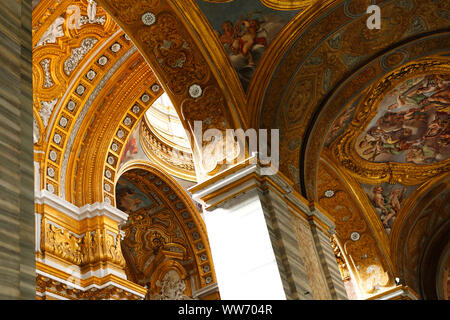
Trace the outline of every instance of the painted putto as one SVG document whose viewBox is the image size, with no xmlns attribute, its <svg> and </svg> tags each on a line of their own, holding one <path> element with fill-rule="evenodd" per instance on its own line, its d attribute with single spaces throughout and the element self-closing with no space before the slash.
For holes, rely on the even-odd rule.
<svg viewBox="0 0 450 320">
<path fill-rule="evenodd" d="M 268 47 L 283 28 L 298 12 L 298 10 L 275 10 L 264 5 L 258 0 L 235 0 L 222 3 L 214 1 L 213 3 L 202 1 L 196 1 L 209 20 L 217 36 L 224 47 L 230 61 L 237 73 L 244 89 L 246 91 L 258 64 L 261 60 Z M 227 14 L 224 18 L 223 12 L 226 10 Z"/>
<path fill-rule="evenodd" d="M 239 20 L 234 24 L 228 20 L 223 22 L 220 36 L 220 40 L 225 49 L 232 64 L 238 73 L 240 79 L 244 87 L 247 87 L 250 80 L 257 65 L 261 59 L 270 41 L 282 28 L 285 22 L 279 16 L 261 16 L 264 18 L 259 18 L 258 15 L 250 14 L 246 17 Z"/>
<path fill-rule="evenodd" d="M 366 131 L 359 136 L 356 142 L 356 150 L 361 157 L 369 161 L 378 162 L 385 162 L 390 161 L 403 163 L 424 164 L 434 163 L 448 159 L 450 155 L 450 107 L 450 77 L 446 75 L 433 74 L 414 78 L 402 83 L 390 92 L 381 102 L 376 116 L 370 123 Z"/>
<path fill-rule="evenodd" d="M 388 234 L 389 234 L 396 219 L 406 200 L 409 196 L 416 188 L 415 186 L 409 186 L 407 187 L 401 184 L 396 184 L 392 185 L 388 183 L 383 183 L 379 185 L 370 185 L 362 184 L 362 186 L 369 199 Z"/>
</svg>

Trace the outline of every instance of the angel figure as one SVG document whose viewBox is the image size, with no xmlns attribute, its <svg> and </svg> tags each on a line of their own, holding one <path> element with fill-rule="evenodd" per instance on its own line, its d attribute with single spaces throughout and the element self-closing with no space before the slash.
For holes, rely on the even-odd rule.
<svg viewBox="0 0 450 320">
<path fill-rule="evenodd" d="M 387 205 L 389 206 L 389 211 L 387 215 L 385 217 L 383 221 L 383 225 L 387 228 L 391 228 L 389 222 L 397 215 L 401 208 L 401 203 L 405 194 L 406 190 L 406 186 L 401 189 L 393 189 L 386 198 Z"/>
</svg>

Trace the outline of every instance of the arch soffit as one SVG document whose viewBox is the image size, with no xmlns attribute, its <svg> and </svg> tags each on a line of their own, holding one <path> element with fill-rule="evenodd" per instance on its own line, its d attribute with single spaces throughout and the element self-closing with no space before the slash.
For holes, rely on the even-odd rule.
<svg viewBox="0 0 450 320">
<path fill-rule="evenodd" d="M 80 29 L 69 29 L 66 23 L 62 23 L 60 32 L 52 42 L 36 46 L 36 42 L 40 40 L 45 33 L 59 16 L 67 16 L 66 10 L 69 5 L 76 5 L 80 7 L 80 13 L 83 18 L 86 14 L 86 3 L 78 0 L 57 2 L 53 1 L 42 0 L 33 12 L 33 35 L 34 47 L 33 52 L 34 116 L 38 134 L 38 140 L 35 144 L 35 161 L 40 161 L 40 188 L 65 197 L 66 191 L 68 201 L 74 201 L 71 197 L 72 188 L 68 188 L 65 184 L 66 177 L 70 177 L 70 170 L 66 175 L 67 161 L 67 152 L 71 158 L 72 144 L 68 143 L 74 139 L 76 134 L 87 122 L 91 123 L 92 119 L 88 110 L 80 111 L 85 104 L 95 105 L 104 93 L 101 89 L 110 85 L 110 80 L 114 78 L 116 70 L 123 70 L 123 66 L 130 65 L 129 61 L 135 59 L 138 54 L 130 41 L 106 13 L 101 8 L 97 8 L 97 15 L 98 21 L 91 23 L 84 22 Z M 56 103 L 46 107 L 44 115 L 48 124 L 44 126 L 42 113 L 45 106 L 40 104 L 53 98 Z M 49 66 L 46 71 L 40 62 L 44 59 L 48 59 Z M 87 45 L 84 41 L 87 39 L 95 39 Z M 45 81 L 50 81 L 50 87 L 45 87 Z M 100 57 L 106 59 L 100 63 Z"/>
<path fill-rule="evenodd" d="M 450 186 L 450 175 L 447 173 L 431 180 L 420 187 L 421 192 L 417 192 L 415 196 L 411 199 L 409 208 L 406 208 L 399 213 L 398 219 L 398 223 L 394 224 L 391 237 L 390 238 L 390 244 L 393 263 L 399 273 L 404 268 L 405 260 L 405 253 L 407 249 L 407 241 L 412 236 L 413 228 L 420 227 L 417 222 L 437 212 L 434 210 L 427 210 L 428 207 L 437 208 L 433 207 L 433 202 L 440 197 L 447 195 L 447 200 Z M 447 216 L 447 220 L 450 218 L 445 208 L 440 208 L 443 217 Z M 425 234 L 426 230 L 422 230 L 421 233 Z M 438 203 L 446 203 L 442 201 Z M 419 261 L 414 262 L 419 263 Z"/>
<path fill-rule="evenodd" d="M 186 192 L 173 178 L 168 176 L 156 165 L 145 161 L 135 160 L 126 163 L 118 172 L 114 186 L 114 191 L 120 177 L 126 173 L 135 170 L 143 170 L 157 177 L 154 181 L 159 180 L 163 182 L 161 185 L 167 185 L 177 196 L 184 205 L 184 208 L 180 209 L 176 208 L 173 202 L 167 199 L 165 201 L 180 223 L 188 239 L 190 245 L 195 256 L 196 263 L 201 281 L 201 288 L 216 282 L 214 267 L 208 238 L 205 225 L 195 205 L 192 200 Z M 165 198 L 164 193 L 155 186 L 156 190 L 161 197 Z M 205 272 L 204 265 L 208 265 L 211 267 Z M 188 211 L 189 215 L 183 216 L 183 211 Z M 191 221 L 194 222 L 194 228 L 189 224 Z M 206 258 L 201 256 L 206 254 Z M 210 280 L 206 278 L 211 277 Z"/>
<path fill-rule="evenodd" d="M 325 155 L 320 161 L 320 171 L 318 187 L 321 192 L 318 201 L 320 205 L 336 218 L 336 230 L 339 241 L 344 249 L 343 253 L 347 260 L 347 265 L 354 275 L 358 275 L 355 279 L 364 295 L 373 294 L 374 286 L 379 285 L 385 288 L 394 287 L 394 270 L 392 266 L 388 237 L 376 214 L 369 204 L 363 201 L 365 197 L 364 192 L 359 185 L 332 163 Z M 375 264 L 377 267 L 380 278 L 373 282 L 373 275 L 371 270 Z M 351 235 L 356 232 L 360 238 L 355 241 Z M 326 191 L 333 191 L 333 196 L 327 196 Z"/>
<path fill-rule="evenodd" d="M 187 8 L 191 14 L 192 9 L 183 6 L 181 1 L 151 0 L 130 0 L 126 1 L 110 0 L 99 0 L 100 4 L 104 7 L 121 27 L 132 39 L 156 74 L 161 79 L 161 83 L 172 100 L 182 120 L 192 124 L 195 119 L 203 121 L 214 115 L 214 120 L 207 122 L 219 129 L 242 127 L 242 122 L 233 103 L 234 99 L 226 99 L 231 97 L 217 73 L 217 69 L 213 70 L 209 66 L 213 64 L 203 48 L 198 45 L 198 41 L 192 27 L 185 20 Z M 198 16 L 198 10 L 195 22 L 203 23 L 201 31 L 211 39 L 212 35 L 206 34 L 211 32 Z M 193 86 L 200 86 L 201 91 L 192 92 Z M 214 100 L 215 104 L 204 103 L 210 99 Z M 222 63 L 224 68 L 232 67 Z M 203 104 L 200 109 L 199 104 Z"/>
</svg>

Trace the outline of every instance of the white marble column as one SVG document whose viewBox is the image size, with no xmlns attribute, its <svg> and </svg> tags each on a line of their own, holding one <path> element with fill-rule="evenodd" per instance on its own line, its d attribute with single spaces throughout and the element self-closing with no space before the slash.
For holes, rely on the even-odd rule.
<svg viewBox="0 0 450 320">
<path fill-rule="evenodd" d="M 202 204 L 204 208 L 203 216 L 207 230 L 221 298 L 225 300 L 234 299 L 338 299 L 330 286 L 329 276 L 319 256 L 323 254 L 317 244 L 317 231 L 311 230 L 311 221 L 315 219 L 320 224 L 321 232 L 326 232 L 334 227 L 333 223 L 325 214 L 309 208 L 306 200 L 296 193 L 285 178 L 280 175 L 263 176 L 259 165 L 246 161 L 233 167 L 190 189 L 194 199 Z M 337 272 L 337 265 L 334 261 Z"/>
</svg>

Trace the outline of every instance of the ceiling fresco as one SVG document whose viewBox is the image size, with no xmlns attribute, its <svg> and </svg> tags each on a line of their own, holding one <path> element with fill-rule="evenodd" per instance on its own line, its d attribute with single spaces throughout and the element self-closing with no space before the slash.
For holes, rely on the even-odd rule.
<svg viewBox="0 0 450 320">
<path fill-rule="evenodd" d="M 148 160 L 148 158 L 142 149 L 141 145 L 139 132 L 139 128 L 141 124 L 141 120 L 138 125 L 133 131 L 129 138 L 125 146 L 120 160 L 119 169 L 125 164 L 130 161 L 137 160 Z"/>
<path fill-rule="evenodd" d="M 230 61 L 237 73 L 244 89 L 246 91 L 254 73 L 265 52 L 274 39 L 288 22 L 300 11 L 298 10 L 292 10 L 284 11 L 272 9 L 262 3 L 258 0 L 237 0 L 217 2 L 198 0 L 196 2 L 208 19 L 211 25 L 224 48 Z"/>
<path fill-rule="evenodd" d="M 360 184 L 367 195 L 377 215 L 381 220 L 386 231 L 389 234 L 395 221 L 396 217 L 402 208 L 407 199 L 417 188 L 417 186 L 405 186 L 401 184 L 395 184 L 383 183 L 379 185 L 374 185 Z"/>
<path fill-rule="evenodd" d="M 149 212 L 150 208 L 155 206 L 159 204 L 155 200 L 151 199 L 149 195 L 141 191 L 139 187 L 132 183 L 133 182 L 122 176 L 119 179 L 116 186 L 117 202 L 117 207 L 121 210 L 125 212 L 130 214 L 142 209 L 147 212 Z"/>
<path fill-rule="evenodd" d="M 367 16 L 365 12 L 370 1 L 337 1 L 311 13 L 311 23 L 306 27 L 298 27 L 296 35 L 282 44 L 279 51 L 284 54 L 273 55 L 272 67 L 266 65 L 273 73 L 265 85 L 263 100 L 249 92 L 249 106 L 261 104 L 256 121 L 261 128 L 280 128 L 280 138 L 288 142 L 280 145 L 280 171 L 294 181 L 302 193 L 309 198 L 314 198 L 314 181 L 317 170 L 310 165 L 317 166 L 319 154 L 331 125 L 340 114 L 345 116 L 334 125 L 334 134 L 338 135 L 352 117 L 351 112 L 343 114 L 350 104 L 369 87 L 372 81 L 378 81 L 385 73 L 429 54 L 444 54 L 449 40 L 448 34 L 442 31 L 450 24 L 445 14 L 450 9 L 448 1 L 417 1 L 409 0 L 380 2 L 383 14 L 382 30 L 368 30 L 366 24 Z M 334 137 L 327 141 L 333 142 Z"/>
<path fill-rule="evenodd" d="M 450 77 L 446 75 L 431 74 L 408 80 L 398 86 L 386 95 L 378 107 L 378 113 L 371 121 L 367 128 L 357 139 L 355 147 L 360 156 L 369 161 L 378 162 L 395 161 L 395 162 L 420 164 L 431 163 L 446 160 L 450 155 Z"/>
<path fill-rule="evenodd" d="M 360 96 L 356 101 L 352 103 L 350 107 L 345 110 L 333 123 L 330 128 L 327 134 L 325 141 L 325 146 L 327 147 L 339 136 L 343 133 L 347 126 L 353 118 L 357 106 L 360 100 Z"/>
</svg>

